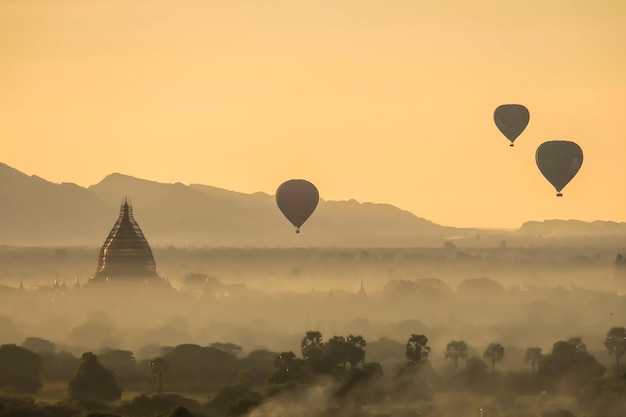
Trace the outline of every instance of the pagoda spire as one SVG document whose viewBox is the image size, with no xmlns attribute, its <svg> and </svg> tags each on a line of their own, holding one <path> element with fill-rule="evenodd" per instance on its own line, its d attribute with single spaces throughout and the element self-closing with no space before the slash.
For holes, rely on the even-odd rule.
<svg viewBox="0 0 626 417">
<path fill-rule="evenodd" d="M 147 279 L 151 281 L 166 281 L 157 275 L 155 262 L 150 246 L 133 216 L 133 210 L 126 195 L 122 200 L 119 216 L 100 250 L 96 272 L 93 278 L 89 281 L 106 282 L 107 278 L 112 281 L 117 282 L 121 280 L 128 282 L 141 282 Z"/>
</svg>

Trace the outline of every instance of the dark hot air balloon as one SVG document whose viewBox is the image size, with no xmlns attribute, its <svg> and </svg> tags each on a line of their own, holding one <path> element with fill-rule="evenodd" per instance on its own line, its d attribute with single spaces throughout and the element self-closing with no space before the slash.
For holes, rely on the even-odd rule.
<svg viewBox="0 0 626 417">
<path fill-rule="evenodd" d="M 311 215 L 316 208 L 319 201 L 319 193 L 316 187 L 311 183 L 302 179 L 293 179 L 287 181 L 280 185 L 276 193 L 276 201 L 279 208 L 283 214 L 296 228 L 296 233 L 300 233 L 299 229 Z"/>
<path fill-rule="evenodd" d="M 496 125 L 506 138 L 511 142 L 510 146 L 513 147 L 513 143 L 516 139 L 526 128 L 529 122 L 530 115 L 528 110 L 525 106 L 517 104 L 505 104 L 497 107 L 494 113 L 494 120 Z"/>
<path fill-rule="evenodd" d="M 550 141 L 542 143 L 537 149 L 536 154 L 536 162 L 539 169 L 545 178 L 555 187 L 558 197 L 562 196 L 561 190 L 572 180 L 579 170 L 582 165 L 583 159 L 583 153 L 581 148 L 576 143 L 569 141 Z"/>
</svg>

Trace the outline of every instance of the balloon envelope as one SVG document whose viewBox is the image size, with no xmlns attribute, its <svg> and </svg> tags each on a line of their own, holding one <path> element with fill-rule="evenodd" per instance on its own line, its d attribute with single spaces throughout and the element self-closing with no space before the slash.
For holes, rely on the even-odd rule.
<svg viewBox="0 0 626 417">
<path fill-rule="evenodd" d="M 276 193 L 276 201 L 279 208 L 283 214 L 297 229 L 296 233 L 299 233 L 299 229 L 315 210 L 319 201 L 319 193 L 314 184 L 302 179 L 293 179 L 287 181 L 280 185 Z"/>
<path fill-rule="evenodd" d="M 561 196 L 561 190 L 572 180 L 579 170 L 582 165 L 583 159 L 583 152 L 579 145 L 570 141 L 549 141 L 542 144 L 537 148 L 536 155 L 536 162 L 539 169 L 543 175 L 555 188 L 557 192 L 557 196 Z"/>
<path fill-rule="evenodd" d="M 505 104 L 497 107 L 494 113 L 494 120 L 497 127 L 511 143 L 512 147 L 515 140 L 526 128 L 529 122 L 530 115 L 528 110 L 525 106 L 517 104 Z"/>
</svg>

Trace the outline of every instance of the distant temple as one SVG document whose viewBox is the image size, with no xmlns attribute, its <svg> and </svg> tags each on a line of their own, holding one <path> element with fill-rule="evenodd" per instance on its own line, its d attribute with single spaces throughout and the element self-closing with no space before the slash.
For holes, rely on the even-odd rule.
<svg viewBox="0 0 626 417">
<path fill-rule="evenodd" d="M 156 264 L 150 247 L 139 226 L 133 217 L 132 208 L 125 199 L 121 207 L 119 217 L 100 250 L 96 274 L 89 282 L 167 282 L 159 276 L 156 272 Z"/>
</svg>

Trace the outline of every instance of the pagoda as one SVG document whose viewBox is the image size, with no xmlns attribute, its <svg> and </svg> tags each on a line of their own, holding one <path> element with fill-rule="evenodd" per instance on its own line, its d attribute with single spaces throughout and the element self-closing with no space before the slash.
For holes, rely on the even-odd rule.
<svg viewBox="0 0 626 417">
<path fill-rule="evenodd" d="M 156 272 L 156 264 L 150 246 L 133 216 L 132 207 L 125 198 L 120 210 L 119 217 L 101 248 L 99 255 L 97 270 L 90 282 L 105 282 L 109 283 L 126 282 L 165 282 Z"/>
</svg>

